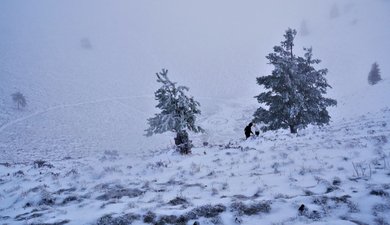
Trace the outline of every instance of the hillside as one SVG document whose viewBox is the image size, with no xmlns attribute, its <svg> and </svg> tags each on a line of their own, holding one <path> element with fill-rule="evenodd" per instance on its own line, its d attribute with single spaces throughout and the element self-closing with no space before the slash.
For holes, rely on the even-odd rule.
<svg viewBox="0 0 390 225">
<path fill-rule="evenodd" d="M 0 224 L 71 225 L 178 224 L 183 225 L 232 224 L 275 224 L 390 225 L 390 44 L 390 0 L 289 1 L 279 0 L 268 1 L 204 0 L 189 1 L 175 0 L 109 1 L 101 0 L 1 0 L 0 8 Z M 244 128 L 253 118 L 253 114 L 259 106 L 254 97 L 264 90 L 256 84 L 256 77 L 268 75 L 272 69 L 265 57 L 283 38 L 283 33 L 289 27 L 298 29 L 294 50 L 299 55 L 303 47 L 313 47 L 314 57 L 321 60 L 319 68 L 328 68 L 327 81 L 332 87 L 326 95 L 337 100 L 337 107 L 330 108 L 331 123 L 323 127 L 309 127 L 294 136 L 283 130 L 262 133 L 260 137 L 244 140 Z M 156 113 L 154 93 L 158 87 L 155 74 L 163 68 L 168 69 L 171 80 L 190 88 L 189 92 L 201 105 L 202 114 L 197 120 L 206 133 L 189 135 L 194 144 L 193 154 L 186 156 L 178 155 L 174 150 L 172 132 L 145 138 L 146 120 Z M 378 63 L 383 80 L 372 87 L 366 80 L 373 62 Z M 10 96 L 19 91 L 26 96 L 27 106 L 19 110 Z"/>
<path fill-rule="evenodd" d="M 322 128 L 311 127 L 295 136 L 284 132 L 268 132 L 256 138 L 231 142 L 221 145 L 198 146 L 193 150 L 193 154 L 188 156 L 180 156 L 170 148 L 134 155 L 108 150 L 101 154 L 80 158 L 66 157 L 51 161 L 37 160 L 33 163 L 13 164 L 2 163 L 0 178 L 2 204 L 0 208 L 2 223 L 9 224 L 147 224 L 164 221 L 170 224 L 193 224 L 196 220 L 202 224 L 348 224 L 388 224 L 390 212 L 390 189 L 389 182 L 390 174 L 389 133 L 390 109 L 386 108 L 378 112 L 366 114 L 358 117 L 344 120 Z M 304 207 L 301 213 L 299 209 L 303 203 Z"/>
</svg>

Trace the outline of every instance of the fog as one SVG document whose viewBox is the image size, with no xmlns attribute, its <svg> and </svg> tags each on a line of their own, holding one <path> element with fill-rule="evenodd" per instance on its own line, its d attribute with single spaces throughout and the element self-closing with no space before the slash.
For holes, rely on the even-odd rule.
<svg viewBox="0 0 390 225">
<path fill-rule="evenodd" d="M 389 21 L 389 3 L 385 1 L 247 1 L 181 1 L 177 0 L 159 1 L 44 1 L 2 1 L 1 9 L 1 62 L 2 76 L 18 77 L 23 80 L 28 79 L 29 84 L 45 91 L 47 95 L 60 98 L 68 92 L 77 93 L 79 97 L 88 99 L 89 94 L 83 92 L 94 92 L 104 96 L 126 96 L 138 94 L 152 94 L 156 87 L 154 74 L 162 68 L 168 68 L 172 79 L 190 87 L 193 94 L 197 96 L 214 97 L 251 97 L 260 91 L 254 80 L 257 76 L 266 75 L 272 68 L 268 66 L 265 57 L 282 39 L 283 32 L 289 27 L 296 28 L 299 32 L 304 22 L 306 36 L 298 35 L 296 39 L 296 47 L 298 51 L 304 46 L 313 46 L 315 55 L 324 61 L 322 65 L 330 68 L 329 82 L 335 84 L 343 73 L 356 74 L 351 77 L 364 79 L 370 64 L 374 61 L 384 64 L 389 58 L 384 53 L 389 52 L 389 45 L 383 41 L 390 38 L 388 30 L 383 20 Z M 371 61 L 365 62 L 361 75 L 355 70 L 356 64 L 363 63 L 362 57 Z M 83 40 L 90 41 L 90 48 L 83 47 Z M 11 85 L 17 87 L 21 85 L 14 78 Z M 105 83 L 103 88 L 101 82 Z"/>
</svg>

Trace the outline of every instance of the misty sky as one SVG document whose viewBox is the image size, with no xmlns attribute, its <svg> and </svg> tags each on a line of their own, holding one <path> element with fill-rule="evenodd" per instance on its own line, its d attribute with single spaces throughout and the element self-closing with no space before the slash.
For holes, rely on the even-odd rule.
<svg viewBox="0 0 390 225">
<path fill-rule="evenodd" d="M 88 99 L 95 98 L 95 94 L 105 96 L 152 95 L 157 86 L 154 74 L 162 68 L 168 68 L 172 79 L 190 87 L 192 93 L 197 96 L 210 97 L 251 97 L 259 93 L 259 88 L 255 83 L 255 77 L 268 74 L 272 68 L 266 64 L 265 56 L 272 51 L 272 47 L 280 42 L 286 28 L 291 27 L 304 32 L 296 37 L 296 47 L 298 51 L 304 46 L 313 46 L 315 56 L 323 60 L 321 66 L 330 68 L 328 79 L 330 84 L 336 87 L 347 78 L 359 83 L 365 82 L 371 63 L 377 60 L 384 72 L 388 67 L 390 46 L 385 40 L 390 40 L 390 33 L 388 28 L 390 5 L 389 1 L 378 0 L 370 1 L 310 1 L 306 0 L 296 1 L 221 1 L 183 1 L 179 0 L 157 1 L 148 0 L 144 1 L 42 1 L 3 0 L 0 9 L 0 62 L 1 76 L 11 77 L 7 81 L 11 82 L 9 88 L 17 89 L 24 85 L 30 88 L 39 88 L 45 95 L 58 97 L 66 102 L 76 102 L 69 93 L 77 93 L 78 97 Z M 29 77 L 28 83 L 23 83 L 24 77 Z"/>
</svg>

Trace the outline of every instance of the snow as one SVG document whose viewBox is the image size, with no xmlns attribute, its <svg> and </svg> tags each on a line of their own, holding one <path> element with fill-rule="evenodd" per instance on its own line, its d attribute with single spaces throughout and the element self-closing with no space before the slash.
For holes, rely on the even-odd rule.
<svg viewBox="0 0 390 225">
<path fill-rule="evenodd" d="M 187 224 L 267 224 L 388 224 L 390 220 L 390 119 L 389 78 L 390 2 L 385 0 L 295 1 L 253 1 L 241 2 L 229 0 L 200 1 L 130 1 L 120 0 L 109 4 L 101 0 L 38 1 L 2 0 L 0 11 L 0 224 L 100 224 L 114 224 L 120 220 L 142 225 L 149 210 L 160 220 L 169 215 L 187 216 Z M 297 35 L 295 48 L 299 55 L 302 46 L 313 47 L 313 56 L 322 60 L 320 68 L 328 68 L 327 82 L 332 86 L 328 96 L 338 101 L 338 107 L 329 108 L 331 119 L 329 126 L 319 127 L 310 126 L 293 136 L 286 130 L 263 133 L 257 138 L 244 141 L 243 129 L 259 106 L 254 97 L 262 91 L 256 83 L 256 77 L 269 74 L 272 69 L 264 58 L 282 39 L 283 32 L 289 27 L 298 29 L 301 25 L 306 33 Z M 203 134 L 189 134 L 195 146 L 191 155 L 181 156 L 173 150 L 173 134 L 168 133 L 148 138 L 144 136 L 148 118 L 156 114 L 154 94 L 158 87 L 154 74 L 163 68 L 169 69 L 171 80 L 190 88 L 190 92 L 201 105 L 202 116 L 198 118 L 200 126 L 207 131 Z M 383 80 L 372 87 L 366 81 L 373 62 L 378 62 Z M 27 106 L 20 111 L 12 101 L 11 94 L 19 91 L 26 97 Z M 302 204 L 308 209 L 302 212 L 297 211 Z M 217 216 L 207 217 L 205 212 L 214 212 Z M 336 6 L 338 13 L 330 13 Z"/>
<path fill-rule="evenodd" d="M 298 224 L 302 223 L 325 224 L 353 224 L 353 220 L 369 224 L 378 219 L 389 220 L 389 198 L 390 194 L 389 177 L 390 172 L 389 135 L 390 108 L 369 115 L 353 118 L 321 128 L 312 127 L 302 131 L 297 135 L 292 135 L 284 131 L 268 132 L 245 141 L 241 140 L 223 145 L 196 146 L 191 155 L 185 156 L 178 154 L 171 148 L 135 155 L 113 151 L 107 151 L 101 154 L 79 158 L 71 158 L 55 161 L 2 165 L 0 174 L 2 207 L 0 209 L 4 223 L 21 224 L 29 224 L 70 221 L 66 224 L 92 224 L 105 215 L 111 215 L 115 218 L 131 213 L 138 216 L 137 224 L 143 224 L 142 219 L 149 210 L 159 218 L 170 215 L 180 216 L 205 205 L 223 205 L 227 208 L 216 217 L 209 218 L 203 217 L 196 219 L 207 224 L 217 219 L 224 224 L 236 224 L 236 219 L 245 224 L 256 224 L 257 220 L 264 224 Z M 245 214 L 234 208 L 234 203 L 250 204 L 269 203 L 270 211 L 259 211 L 253 214 Z M 171 201 L 176 198 L 184 199 L 184 203 L 172 205 Z M 301 214 L 297 210 L 302 203 L 307 207 L 307 211 Z"/>
</svg>

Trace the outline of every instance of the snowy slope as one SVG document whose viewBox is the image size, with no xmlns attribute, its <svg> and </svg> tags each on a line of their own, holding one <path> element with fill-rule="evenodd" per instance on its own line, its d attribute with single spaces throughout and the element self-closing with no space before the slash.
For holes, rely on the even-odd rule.
<svg viewBox="0 0 390 225">
<path fill-rule="evenodd" d="M 0 220 L 6 224 L 145 224 L 165 221 L 169 224 L 193 224 L 196 220 L 203 224 L 356 224 L 388 224 L 390 212 L 390 108 L 378 112 L 344 120 L 322 128 L 309 128 L 298 135 L 291 135 L 285 132 L 268 132 L 259 137 L 244 141 L 229 142 L 224 145 L 212 145 L 194 148 L 192 155 L 182 156 L 169 149 L 134 155 L 111 151 L 79 159 L 70 157 L 54 161 L 38 161 L 22 164 L 1 164 L 0 182 L 1 194 Z M 298 210 L 304 204 L 302 212 Z"/>
<path fill-rule="evenodd" d="M 161 1 L 147 0 L 141 1 L 67 0 L 53 1 L 1 0 L 0 8 L 0 224 L 141 224 L 161 221 L 192 225 L 197 220 L 202 224 L 389 224 L 390 206 L 390 110 L 390 54 L 390 28 L 390 2 L 386 0 L 294 1 L 261 1 L 205 0 L 191 1 L 171 0 Z M 271 71 L 265 57 L 282 39 L 282 35 L 287 27 L 297 28 L 296 51 L 305 46 L 313 46 L 314 56 L 322 60 L 321 66 L 329 69 L 328 83 L 333 86 L 328 95 L 338 101 L 338 106 L 329 110 L 332 117 L 330 125 L 321 128 L 311 127 L 294 136 L 284 131 L 268 132 L 256 139 L 243 141 L 243 131 L 258 106 L 254 98 L 261 90 L 254 79 Z M 201 104 L 202 115 L 198 121 L 207 133 L 190 135 L 196 145 L 191 156 L 179 156 L 173 150 L 173 134 L 143 137 L 147 119 L 156 112 L 153 93 L 159 87 L 153 74 L 162 68 L 167 68 L 171 79 L 190 88 L 190 92 Z M 367 77 L 371 64 L 377 60 L 384 80 L 373 86 L 368 86 Z M 19 90 L 27 97 L 28 107 L 18 111 L 9 96 Z M 302 213 L 297 209 L 305 204 Z"/>
</svg>

